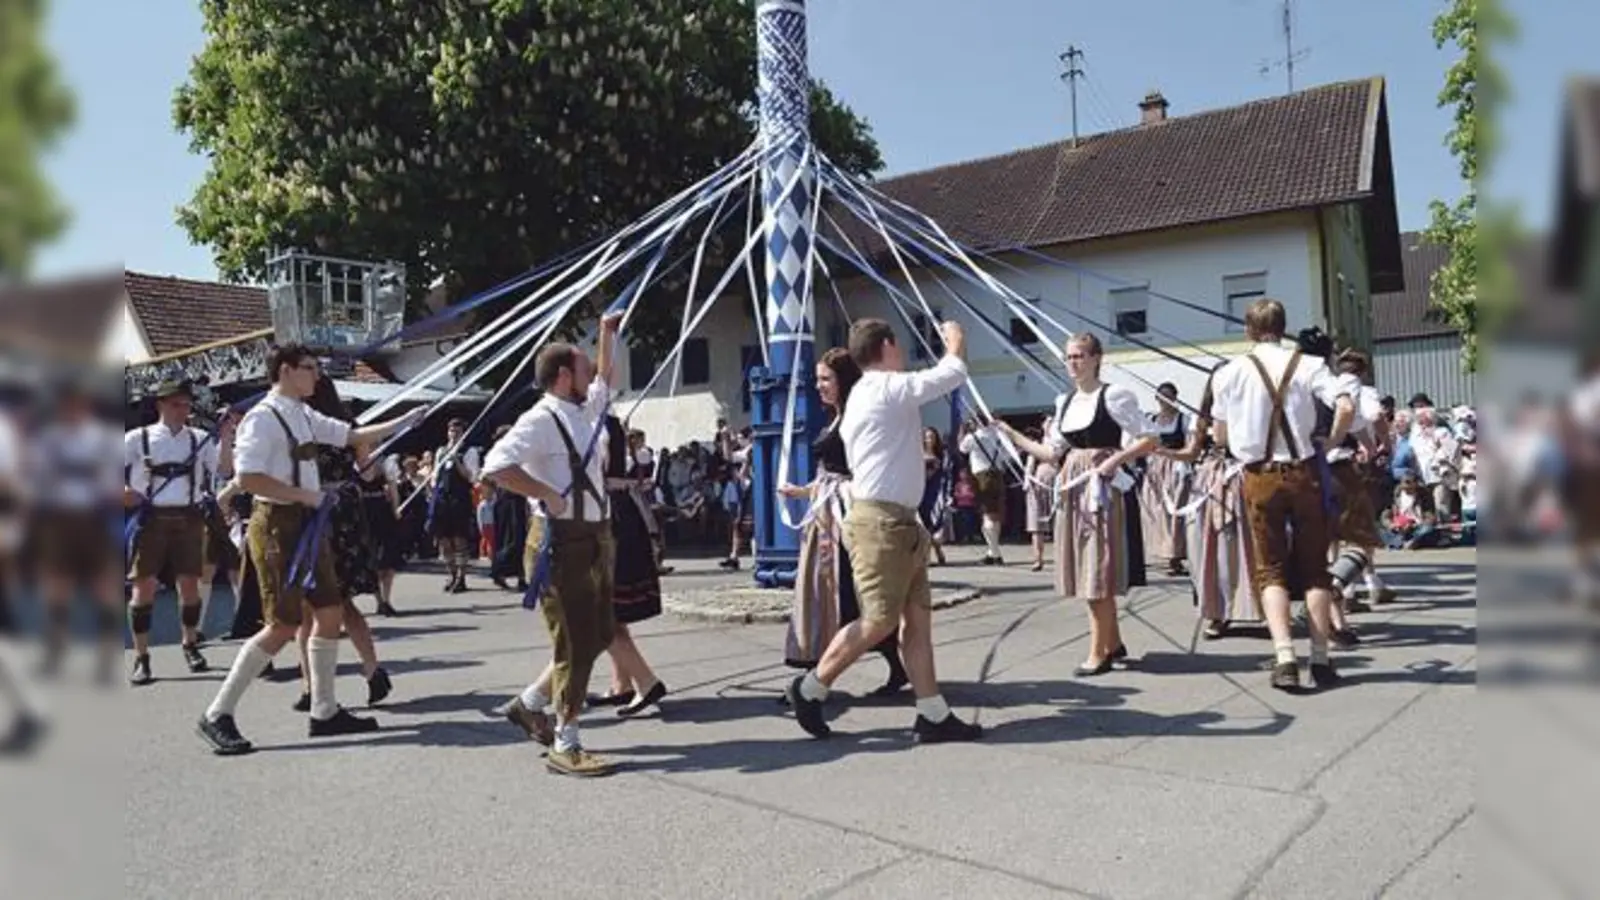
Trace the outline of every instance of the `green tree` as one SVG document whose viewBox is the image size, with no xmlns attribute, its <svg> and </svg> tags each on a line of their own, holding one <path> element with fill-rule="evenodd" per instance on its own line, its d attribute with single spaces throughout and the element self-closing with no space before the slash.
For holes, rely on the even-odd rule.
<svg viewBox="0 0 1600 900">
<path fill-rule="evenodd" d="M 370 0 L 202 0 L 208 40 L 175 100 L 176 123 L 211 161 L 205 180 L 177 217 L 194 241 L 210 246 L 225 278 L 261 277 L 269 249 L 294 246 L 359 258 L 403 261 L 415 301 L 438 275 L 449 274 L 459 297 L 507 279 L 595 236 L 612 232 L 743 151 L 755 134 L 756 51 L 752 7 L 746 0 L 436 0 L 432 3 L 375 3 Z M 818 143 L 841 165 L 865 175 L 882 168 L 882 160 L 866 124 L 814 83 L 812 118 Z M 677 334 L 681 294 L 669 299 L 665 284 L 630 325 L 635 339 L 652 345 Z"/>
<path fill-rule="evenodd" d="M 52 55 L 42 41 L 46 14 L 44 0 L 0 0 L 0 282 L 27 277 L 37 248 L 60 236 L 70 222 L 67 212 L 42 174 L 39 159 L 62 135 L 75 119 L 75 105 L 71 94 L 61 81 Z"/>
<path fill-rule="evenodd" d="M 1507 299 L 1514 293 L 1510 286 L 1511 274 L 1503 252 L 1514 241 L 1517 230 L 1514 211 L 1499 208 L 1481 196 L 1481 187 L 1500 143 L 1494 116 L 1509 94 L 1506 78 L 1491 56 L 1496 45 L 1515 37 L 1515 25 L 1498 0 L 1453 0 L 1433 21 L 1433 37 L 1437 47 L 1453 45 L 1461 54 L 1448 68 L 1438 99 L 1439 107 L 1453 107 L 1454 119 L 1444 142 L 1457 160 L 1464 185 L 1463 195 L 1452 203 L 1436 200 L 1430 204 L 1431 220 L 1423 238 L 1448 250 L 1448 262 L 1434 274 L 1430 287 L 1430 302 L 1441 318 L 1459 330 L 1464 342 L 1463 366 L 1470 372 L 1477 369 L 1479 339 L 1504 313 Z"/>
</svg>

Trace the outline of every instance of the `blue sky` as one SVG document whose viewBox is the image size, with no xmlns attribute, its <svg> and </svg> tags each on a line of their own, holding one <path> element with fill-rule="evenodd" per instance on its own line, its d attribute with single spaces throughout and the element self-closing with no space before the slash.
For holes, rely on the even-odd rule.
<svg viewBox="0 0 1600 900">
<path fill-rule="evenodd" d="M 1281 67 L 1262 75 L 1261 64 L 1284 54 L 1277 0 L 809 0 L 811 68 L 873 125 L 891 175 L 1064 138 L 1070 134 L 1069 101 L 1057 56 L 1071 43 L 1084 50 L 1087 78 L 1079 84 L 1079 123 L 1084 134 L 1134 123 L 1137 101 L 1152 87 L 1164 91 L 1174 116 L 1269 96 L 1286 90 Z M 47 277 L 121 265 L 147 272 L 211 279 L 216 274 L 207 248 L 191 246 L 173 216 L 203 177 L 205 164 L 171 125 L 171 98 L 203 41 L 197 0 L 53 0 L 50 39 L 80 102 L 80 123 L 49 160 L 49 170 L 76 215 L 71 233 L 41 254 L 38 276 Z M 1428 200 L 1458 195 L 1457 168 L 1441 144 L 1450 117 L 1434 103 L 1450 55 L 1432 48 L 1430 22 L 1443 0 L 1296 0 L 1296 46 L 1310 53 L 1296 65 L 1297 86 L 1379 75 L 1387 76 L 1401 227 L 1424 226 Z M 1552 192 L 1559 104 L 1564 79 L 1589 60 L 1583 45 L 1600 32 L 1600 4 L 1578 0 L 1520 0 L 1509 4 L 1523 28 L 1522 40 L 1504 56 L 1516 94 L 1505 121 L 1508 147 L 1492 182 L 1495 193 L 1520 203 L 1530 225 L 1547 222 Z"/>
</svg>

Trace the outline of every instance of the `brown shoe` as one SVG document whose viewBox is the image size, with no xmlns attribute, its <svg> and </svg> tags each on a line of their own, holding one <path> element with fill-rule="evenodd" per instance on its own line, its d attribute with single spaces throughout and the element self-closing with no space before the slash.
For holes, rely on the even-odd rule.
<svg viewBox="0 0 1600 900">
<path fill-rule="evenodd" d="M 554 726 L 550 716 L 544 712 L 529 709 L 519 697 L 513 699 L 505 713 L 505 718 L 518 726 L 535 742 L 547 747 L 552 746 L 554 739 Z"/>
<path fill-rule="evenodd" d="M 601 777 L 612 774 L 614 770 L 610 763 L 585 751 L 580 746 L 569 750 L 551 750 L 546 756 L 546 765 L 548 770 L 557 774 L 581 777 Z"/>
<path fill-rule="evenodd" d="M 1374 605 L 1381 605 L 1393 602 L 1399 597 L 1398 593 L 1393 589 L 1386 586 L 1371 600 Z"/>
</svg>

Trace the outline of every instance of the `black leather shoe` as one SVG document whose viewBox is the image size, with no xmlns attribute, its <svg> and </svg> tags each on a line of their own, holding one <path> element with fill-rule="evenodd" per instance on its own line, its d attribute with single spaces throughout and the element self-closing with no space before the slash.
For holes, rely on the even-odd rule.
<svg viewBox="0 0 1600 900">
<path fill-rule="evenodd" d="M 804 676 L 797 676 L 791 682 L 787 691 L 788 700 L 795 713 L 797 721 L 806 732 L 816 738 L 822 739 L 831 736 L 831 730 L 825 719 L 822 702 L 805 698 L 801 691 Z"/>
<path fill-rule="evenodd" d="M 913 736 L 917 743 L 930 744 L 952 742 L 967 742 L 979 740 L 984 732 L 980 724 L 963 722 L 952 713 L 939 722 L 934 723 L 919 714 L 913 728 Z"/>
</svg>

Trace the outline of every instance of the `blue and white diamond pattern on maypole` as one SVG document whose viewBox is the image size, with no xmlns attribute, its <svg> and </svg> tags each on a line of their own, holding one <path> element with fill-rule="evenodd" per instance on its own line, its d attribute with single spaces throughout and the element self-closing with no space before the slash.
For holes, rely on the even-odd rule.
<svg viewBox="0 0 1600 900">
<path fill-rule="evenodd" d="M 809 291 L 815 171 L 810 164 L 809 102 L 810 82 L 807 59 L 806 10 L 803 0 L 759 0 L 756 9 L 760 138 L 767 155 L 763 172 L 763 197 L 766 214 L 766 312 L 771 368 L 751 370 L 752 426 L 755 436 L 752 483 L 756 581 L 765 586 L 791 586 L 799 560 L 799 534 L 781 520 L 776 488 L 783 482 L 806 484 L 813 474 L 809 445 L 819 423 L 813 387 L 814 325 L 809 305 L 804 302 Z M 803 381 L 788 432 L 789 454 L 783 453 L 784 425 L 790 378 L 797 371 Z M 799 183 L 785 195 L 785 188 L 802 166 Z M 777 472 L 781 460 L 788 458 L 791 472 Z"/>
</svg>

